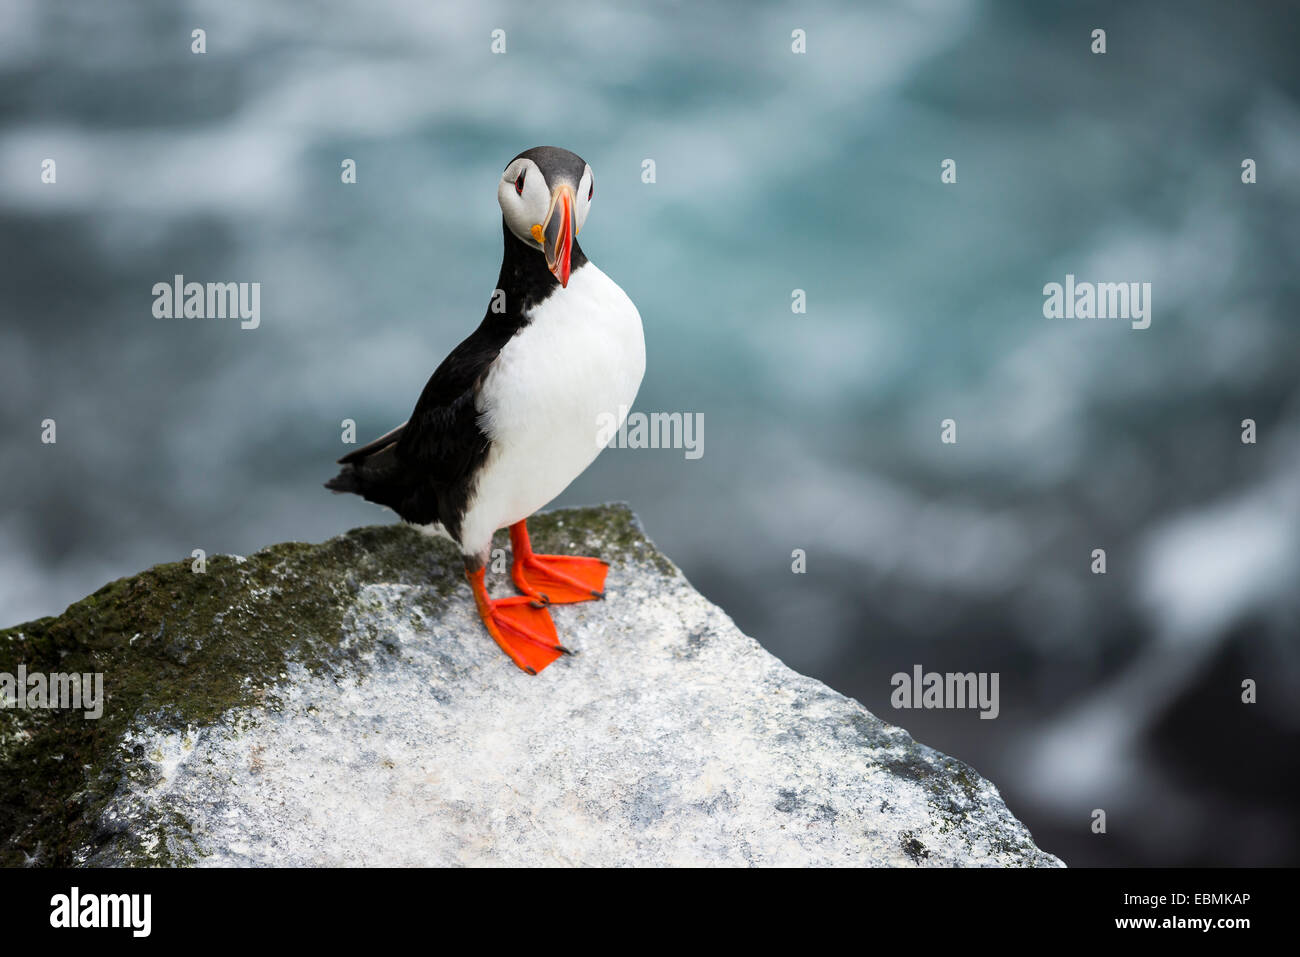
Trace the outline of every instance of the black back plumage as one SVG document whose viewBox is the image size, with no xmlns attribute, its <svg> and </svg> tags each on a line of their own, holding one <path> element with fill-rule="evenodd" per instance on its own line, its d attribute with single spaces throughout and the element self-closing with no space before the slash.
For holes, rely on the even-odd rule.
<svg viewBox="0 0 1300 957">
<path fill-rule="evenodd" d="M 519 240 L 503 222 L 504 254 L 497 286 L 504 294 L 499 313 L 491 302 L 481 325 L 443 360 L 427 383 L 407 424 L 341 458 L 342 471 L 324 486 L 336 492 L 350 492 L 393 509 L 404 520 L 421 525 L 440 522 L 453 538 L 459 539 L 461 523 L 475 487 L 479 470 L 490 452 L 490 439 L 479 426 L 478 394 L 486 374 L 504 346 L 528 323 L 532 309 L 559 288 L 559 282 L 545 266 L 545 257 Z M 573 272 L 588 261 L 575 240 L 571 255 Z"/>
</svg>

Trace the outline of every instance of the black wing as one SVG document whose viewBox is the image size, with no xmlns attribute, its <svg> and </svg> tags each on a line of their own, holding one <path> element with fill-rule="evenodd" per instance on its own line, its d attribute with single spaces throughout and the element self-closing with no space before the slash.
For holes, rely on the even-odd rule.
<svg viewBox="0 0 1300 957">
<path fill-rule="evenodd" d="M 439 522 L 456 538 L 473 488 L 474 476 L 490 449 L 490 440 L 479 427 L 478 390 L 492 363 L 518 326 L 497 321 L 505 317 L 489 315 L 475 332 L 457 346 L 430 377 L 408 422 L 338 460 L 343 470 L 325 486 L 335 492 L 350 492 L 393 509 L 405 520 L 419 524 Z"/>
<path fill-rule="evenodd" d="M 559 284 L 546 268 L 545 258 L 516 239 L 503 220 L 504 254 L 496 290 L 510 290 L 499 313 L 490 308 L 478 328 L 446 357 L 428 381 L 408 422 L 386 435 L 342 457 L 343 470 L 325 486 L 338 492 L 351 492 L 394 509 L 405 520 L 420 524 L 440 522 L 456 539 L 479 468 L 488 455 L 490 440 L 479 427 L 478 399 L 483 379 L 506 343 L 527 323 L 531 308 L 551 294 Z M 575 240 L 572 250 L 572 268 L 576 271 L 587 259 Z"/>
<path fill-rule="evenodd" d="M 403 423 L 386 434 L 362 447 L 351 452 L 337 460 L 338 464 L 347 464 L 362 460 L 381 451 L 389 446 L 394 445 L 406 427 L 407 423 Z"/>
</svg>

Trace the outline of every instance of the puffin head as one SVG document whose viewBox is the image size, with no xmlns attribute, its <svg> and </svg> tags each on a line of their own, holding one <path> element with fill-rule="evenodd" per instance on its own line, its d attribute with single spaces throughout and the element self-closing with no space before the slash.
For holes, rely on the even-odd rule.
<svg viewBox="0 0 1300 957">
<path fill-rule="evenodd" d="M 526 150 L 514 158 L 505 168 L 498 189 L 498 199 L 507 228 L 526 245 L 545 255 L 547 267 L 562 286 L 566 286 L 570 276 L 572 243 L 585 221 L 595 191 L 592 169 L 580 156 L 562 148 L 543 146 Z"/>
</svg>

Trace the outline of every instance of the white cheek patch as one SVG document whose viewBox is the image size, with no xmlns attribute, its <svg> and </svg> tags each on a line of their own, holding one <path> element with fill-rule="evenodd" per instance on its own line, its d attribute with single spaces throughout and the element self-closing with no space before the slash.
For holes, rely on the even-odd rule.
<svg viewBox="0 0 1300 957">
<path fill-rule="evenodd" d="M 585 169 L 578 187 L 577 200 L 575 214 L 576 221 L 575 226 L 575 234 L 580 233 L 585 221 L 591 203 L 588 197 L 592 189 L 593 175 L 589 164 Z"/>
<path fill-rule="evenodd" d="M 506 222 L 512 232 L 522 241 L 539 245 L 532 234 L 532 225 L 543 223 L 549 204 L 549 193 L 542 173 L 532 161 L 525 160 L 508 169 L 503 177 L 498 189 L 498 200 Z M 521 171 L 525 175 L 522 195 L 516 191 L 515 183 Z"/>
<path fill-rule="evenodd" d="M 533 225 L 543 225 L 550 205 L 550 192 L 540 171 L 534 168 L 526 179 L 522 198 L 524 207 L 530 220 L 529 226 L 530 234 Z"/>
</svg>

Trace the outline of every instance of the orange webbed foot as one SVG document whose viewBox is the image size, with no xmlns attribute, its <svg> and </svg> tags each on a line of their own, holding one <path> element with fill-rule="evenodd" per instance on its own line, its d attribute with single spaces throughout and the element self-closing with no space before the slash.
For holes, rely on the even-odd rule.
<svg viewBox="0 0 1300 957">
<path fill-rule="evenodd" d="M 487 595 L 484 578 L 484 569 L 480 567 L 467 572 L 481 620 L 494 640 L 519 668 L 532 675 L 537 674 L 562 655 L 571 652 L 559 643 L 554 623 L 547 609 L 541 606 L 530 596 L 515 596 L 493 600 Z"/>
<path fill-rule="evenodd" d="M 578 556 L 537 554 L 532 551 L 525 524 L 522 520 L 510 528 L 514 554 L 512 577 L 517 587 L 528 597 L 550 604 L 572 603 L 603 598 L 608 564 L 600 559 Z"/>
</svg>

